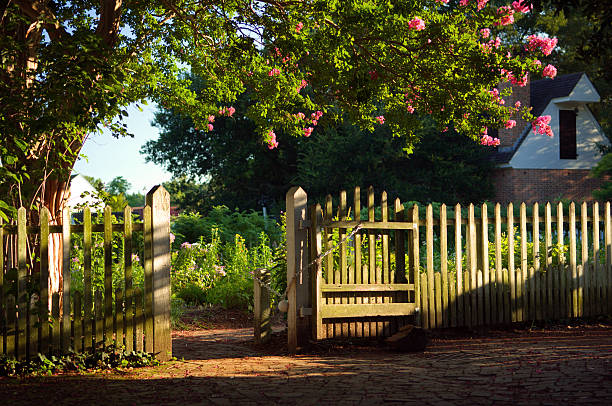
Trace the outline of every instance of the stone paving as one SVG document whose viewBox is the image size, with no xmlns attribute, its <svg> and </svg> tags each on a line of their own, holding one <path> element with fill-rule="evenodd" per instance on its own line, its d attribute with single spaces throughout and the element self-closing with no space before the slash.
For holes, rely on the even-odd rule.
<svg viewBox="0 0 612 406">
<path fill-rule="evenodd" d="M 158 367 L 124 373 L 100 374 L 88 377 L 66 376 L 18 381 L 0 381 L 0 405 L 66 404 L 221 405 L 367 405 L 374 404 L 431 405 L 612 405 L 612 328 L 606 327 L 542 333 L 498 334 L 493 337 L 433 339 L 425 353 L 409 354 L 394 353 L 378 347 L 357 347 L 314 352 L 293 356 L 264 354 L 248 343 L 252 333 L 251 329 L 174 332 L 174 354 L 181 359 Z"/>
</svg>

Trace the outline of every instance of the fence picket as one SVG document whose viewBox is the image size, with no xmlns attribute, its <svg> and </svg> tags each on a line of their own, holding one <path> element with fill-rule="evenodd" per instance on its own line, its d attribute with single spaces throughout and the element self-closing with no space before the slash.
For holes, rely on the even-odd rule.
<svg viewBox="0 0 612 406">
<path fill-rule="evenodd" d="M 406 233 L 402 230 L 395 230 L 395 268 L 391 278 L 392 283 L 407 283 L 405 258 L 406 254 L 405 247 L 405 239 Z M 397 197 L 394 204 L 394 220 L 397 222 L 404 222 L 404 208 Z M 396 292 L 392 299 L 397 302 L 407 302 L 411 301 L 410 296 L 410 292 Z M 405 318 L 398 318 L 396 328 L 402 327 L 405 323 Z"/>
<path fill-rule="evenodd" d="M 420 275 L 421 296 L 422 312 L 422 326 L 427 329 L 432 327 L 430 324 L 431 317 L 429 313 L 430 311 L 429 300 L 428 295 L 429 291 L 427 274 L 424 273 Z"/>
<path fill-rule="evenodd" d="M 497 318 L 497 323 L 502 323 L 506 321 L 504 315 L 504 306 L 503 295 L 505 290 L 505 286 L 503 282 L 503 278 L 502 269 L 503 267 L 501 249 L 501 242 L 502 238 L 501 231 L 501 206 L 498 202 L 495 206 L 495 262 L 496 284 L 496 302 L 498 307 Z"/>
<path fill-rule="evenodd" d="M 28 306 L 27 291 L 27 267 L 26 269 L 27 258 L 26 245 L 27 245 L 26 222 L 26 209 L 22 207 L 18 209 L 18 218 L 17 222 L 18 226 L 17 235 L 17 265 L 18 271 L 17 296 L 17 320 L 18 330 L 15 336 L 16 342 L 15 344 L 18 349 L 18 358 L 23 359 L 28 352 L 28 342 L 26 332 L 27 327 L 26 308 Z"/>
<path fill-rule="evenodd" d="M 445 204 L 441 204 L 439 215 L 440 229 L 440 256 L 441 268 L 442 290 L 441 294 L 442 296 L 442 327 L 449 327 L 450 325 L 449 321 L 450 317 L 449 300 L 448 262 L 447 259 L 448 254 L 447 239 L 447 209 Z"/>
<path fill-rule="evenodd" d="M 364 283 L 364 276 L 362 264 L 361 237 L 361 233 L 357 232 L 354 237 L 354 261 L 355 283 L 360 284 Z M 353 203 L 354 216 L 356 221 L 361 221 L 361 202 L 360 187 L 356 186 L 354 190 Z M 361 320 L 356 323 L 356 337 L 364 337 L 364 324 Z M 363 304 L 363 294 L 357 294 L 355 301 L 356 304 Z"/>
<path fill-rule="evenodd" d="M 145 264 L 144 291 L 144 311 L 143 315 L 144 319 L 144 351 L 151 354 L 153 351 L 153 322 L 152 311 L 153 289 L 153 268 L 152 264 L 153 258 L 152 235 L 152 211 L 151 206 L 147 205 L 144 209 L 144 230 L 145 235 L 144 242 Z"/>
<path fill-rule="evenodd" d="M 552 220 L 551 205 L 548 201 L 545 206 L 545 262 L 547 295 L 546 293 L 547 301 L 546 314 L 548 318 L 555 318 L 556 308 L 556 297 L 554 294 L 553 285 L 554 287 L 553 281 L 552 254 Z"/>
<path fill-rule="evenodd" d="M 125 346 L 127 351 L 132 351 L 134 346 L 134 334 L 133 281 L 132 240 L 133 236 L 132 235 L 133 230 L 132 223 L 132 210 L 128 205 L 124 210 L 124 273 L 125 295 L 124 301 L 125 315 L 123 326 L 125 337 Z"/>
<path fill-rule="evenodd" d="M 115 345 L 120 346 L 125 346 L 124 342 L 123 321 L 123 291 L 119 286 L 115 290 L 115 309 L 113 319 L 113 325 L 114 341 Z"/>
<path fill-rule="evenodd" d="M 378 283 L 376 276 L 376 267 L 375 230 L 368 230 L 368 255 L 369 283 L 372 284 Z M 368 221 L 373 222 L 375 221 L 374 203 L 374 190 L 371 185 L 368 189 L 367 197 L 368 207 Z M 369 333 L 370 331 L 370 336 L 378 337 L 380 331 L 378 323 L 374 322 L 370 322 Z M 376 303 L 376 296 L 372 294 L 369 297 L 369 303 Z"/>
<path fill-rule="evenodd" d="M 593 236 L 593 262 L 591 282 L 591 293 L 590 297 L 591 301 L 591 307 L 592 315 L 598 315 L 603 314 L 601 307 L 601 300 L 599 279 L 600 269 L 600 229 L 599 224 L 600 220 L 599 213 L 599 206 L 598 202 L 594 202 L 593 209 L 592 208 L 593 216 L 592 228 Z"/>
<path fill-rule="evenodd" d="M 527 249 L 527 241 L 526 208 L 525 202 L 520 204 L 520 235 L 521 239 L 520 250 L 520 261 L 521 277 L 517 283 L 518 315 L 518 321 L 523 321 L 529 318 L 528 297 L 525 293 L 527 286 L 527 275 L 529 275 Z"/>
<path fill-rule="evenodd" d="M 589 255 L 588 242 L 589 237 L 588 234 L 588 226 L 587 222 L 588 210 L 586 202 L 581 205 L 581 232 L 580 236 L 582 245 L 581 248 L 581 267 L 578 275 L 579 281 L 578 301 L 579 303 L 579 317 L 591 315 L 589 303 L 590 299 L 589 290 L 590 292 L 588 259 Z"/>
<path fill-rule="evenodd" d="M 462 232 L 461 207 L 459 203 L 455 207 L 455 255 L 456 277 L 456 289 L 457 311 L 457 320 L 458 326 L 466 326 L 465 319 L 464 291 L 462 263 Z"/>
<path fill-rule="evenodd" d="M 60 294 L 56 292 L 52 296 L 52 322 L 51 326 L 52 330 L 52 348 L 53 346 L 52 354 L 58 355 L 62 352 L 61 345 L 61 327 L 62 323 L 60 319 Z"/>
<path fill-rule="evenodd" d="M 508 256 L 508 267 L 510 290 L 511 322 L 515 322 L 518 321 L 517 301 L 517 291 L 516 287 L 517 283 L 516 277 L 514 255 L 514 213 L 513 204 L 509 203 L 507 207 L 507 222 Z"/>
<path fill-rule="evenodd" d="M 334 256 L 329 254 L 326 258 L 325 267 L 327 280 L 326 281 L 327 284 L 334 283 L 339 283 L 339 276 L 334 268 Z M 325 222 L 331 222 L 333 215 L 333 203 L 331 194 L 326 196 L 325 213 Z M 339 324 L 326 321 L 327 331 L 327 338 L 333 338 L 336 334 L 340 335 L 341 333 Z M 326 252 L 333 247 L 333 236 L 334 232 L 332 228 L 325 228 L 325 250 Z M 326 300 L 325 298 L 326 304 L 336 303 L 336 293 L 327 293 Z"/>
<path fill-rule="evenodd" d="M 349 278 L 350 273 L 347 266 L 347 255 L 346 250 L 347 244 L 344 240 L 346 236 L 346 228 L 339 228 L 339 241 L 343 241 L 340 245 L 339 251 L 340 277 L 340 283 L 345 284 L 350 283 Z M 347 221 L 347 196 L 346 191 L 340 191 L 339 202 L 339 221 Z M 352 322 L 343 321 L 341 326 L 342 332 L 342 337 L 346 337 L 353 336 L 353 332 L 354 326 Z M 349 300 L 346 293 L 341 293 L 341 304 L 348 304 Z"/>
<path fill-rule="evenodd" d="M 490 301 L 491 291 L 490 284 L 491 284 L 489 268 L 489 262 L 488 219 L 488 215 L 487 211 L 488 207 L 486 203 L 483 203 L 481 207 L 481 248 L 480 250 L 482 267 L 483 281 L 483 286 L 484 288 L 482 294 L 483 299 L 481 303 L 478 303 L 483 307 L 484 313 L 484 324 L 489 325 L 491 324 L 491 299 Z"/>
<path fill-rule="evenodd" d="M 112 209 L 107 205 L 104 210 L 104 318 L 103 322 L 104 336 L 104 345 L 105 347 L 111 344 L 113 339 L 112 335 L 113 323 L 113 300 L 112 295 L 113 291 L 112 280 L 112 241 L 113 237 L 112 228 Z"/>
<path fill-rule="evenodd" d="M 442 291 L 441 276 L 439 272 L 436 272 L 434 281 L 435 285 L 435 290 L 434 288 L 435 296 L 435 310 L 436 314 L 435 321 L 436 319 L 435 326 L 437 328 L 442 328 L 443 326 L 442 319 L 443 321 L 442 310 L 443 312 L 442 303 Z"/>
<path fill-rule="evenodd" d="M 612 310 L 612 239 L 612 224 L 610 202 L 606 202 L 604 216 L 605 226 L 605 261 L 604 280 L 602 292 L 603 294 L 602 302 L 607 304 L 606 311 L 609 315 Z"/>
<path fill-rule="evenodd" d="M 390 269 L 389 236 L 389 230 L 385 230 L 381 230 L 382 242 L 382 278 L 381 280 L 383 284 L 387 284 L 392 283 L 390 277 Z M 381 212 L 382 222 L 389 222 L 388 209 L 388 199 L 387 192 L 383 191 L 381 194 Z M 391 321 L 387 318 L 383 323 L 383 327 L 384 335 L 387 336 L 391 335 Z M 386 303 L 390 303 L 389 294 L 386 292 L 382 298 L 381 302 Z"/>
<path fill-rule="evenodd" d="M 409 283 L 414 283 L 415 287 L 415 307 L 420 310 L 423 307 L 420 302 L 420 261 L 419 254 L 420 256 L 419 229 L 418 225 L 419 223 L 419 209 L 417 204 L 414 204 L 412 210 L 412 222 L 418 226 L 412 232 L 412 237 L 409 241 L 410 243 L 409 247 L 411 252 L 412 259 L 410 277 Z M 419 324 L 419 318 L 417 314 L 416 321 Z"/>
<path fill-rule="evenodd" d="M 81 352 L 83 349 L 83 338 L 82 308 L 82 304 L 81 293 L 77 290 L 74 295 L 73 318 L 73 330 L 74 350 L 77 352 Z"/>
<path fill-rule="evenodd" d="M 426 208 L 426 261 L 427 283 L 428 290 L 427 295 L 429 299 L 428 306 L 428 314 L 429 318 L 428 325 L 431 327 L 437 326 L 436 321 L 435 297 L 434 292 L 435 288 L 434 281 L 433 247 L 434 244 L 433 239 L 433 209 L 430 203 Z"/>
<path fill-rule="evenodd" d="M 96 289 L 94 295 L 94 308 L 95 330 L 95 341 L 94 350 L 104 346 L 104 330 L 103 321 L 104 313 L 102 304 L 103 300 L 102 292 L 98 289 Z"/>
<path fill-rule="evenodd" d="M 537 201 L 533 206 L 532 224 L 533 258 L 534 273 L 533 274 L 534 281 L 531 285 L 534 294 L 530 294 L 530 307 L 532 320 L 542 320 L 542 288 L 541 279 L 540 258 L 540 254 L 539 209 Z"/>
<path fill-rule="evenodd" d="M 84 274 L 84 289 L 83 298 L 85 327 L 84 332 L 84 348 L 88 350 L 96 347 L 96 330 L 95 313 L 93 313 L 92 280 L 91 276 L 92 264 L 92 233 L 91 210 L 88 206 L 83 210 L 83 242 Z"/>
<path fill-rule="evenodd" d="M 576 234 L 576 219 L 575 206 L 574 202 L 571 202 L 569 208 L 569 228 L 570 250 L 570 260 L 571 282 L 571 291 L 572 307 L 571 316 L 575 317 L 579 317 L 578 300 L 578 293 L 579 285 L 577 269 Z"/>
<path fill-rule="evenodd" d="M 138 287 L 134 289 L 134 295 L 133 295 L 135 311 L 135 347 L 134 345 L 136 351 L 142 351 L 145 349 L 143 341 L 144 341 L 145 322 L 143 308 L 143 291 Z"/>
<path fill-rule="evenodd" d="M 49 220 L 50 214 L 47 208 L 43 207 L 40 212 L 39 222 L 40 230 L 40 244 L 39 248 L 40 264 L 40 277 L 39 281 L 40 287 L 40 297 L 38 311 L 38 318 L 39 326 L 38 331 L 39 341 L 38 345 L 40 353 L 47 354 L 49 347 L 49 308 L 50 303 L 48 294 L 49 290 L 48 282 L 49 276 Z M 3 267 L 0 259 L 0 275 L 2 272 Z M 0 240 L 2 239 L 0 230 Z M 0 241 L 0 248 L 2 244 Z"/>
</svg>

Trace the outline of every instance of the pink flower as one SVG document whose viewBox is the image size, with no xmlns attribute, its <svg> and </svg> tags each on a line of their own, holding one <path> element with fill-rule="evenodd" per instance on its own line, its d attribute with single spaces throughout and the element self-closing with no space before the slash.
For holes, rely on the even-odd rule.
<svg viewBox="0 0 612 406">
<path fill-rule="evenodd" d="M 413 106 L 409 104 L 408 103 L 407 108 L 408 112 L 411 114 L 413 114 L 415 110 Z"/>
<path fill-rule="evenodd" d="M 436 2 L 446 4 L 448 4 L 449 0 L 436 0 Z"/>
<path fill-rule="evenodd" d="M 490 146 L 496 146 L 500 145 L 500 141 L 498 138 L 494 138 L 486 134 L 482 136 L 481 141 L 481 145 Z"/>
<path fill-rule="evenodd" d="M 280 71 L 278 68 L 274 68 L 268 72 L 268 76 L 271 76 L 269 77 L 280 75 L 281 72 Z"/>
<path fill-rule="evenodd" d="M 384 116 L 380 115 L 382 116 L 379 116 L 375 117 L 376 121 L 378 121 L 378 123 L 382 125 L 383 123 L 384 125 L 385 120 Z"/>
<path fill-rule="evenodd" d="M 213 131 L 213 127 L 214 128 L 212 124 L 208 123 L 210 124 L 207 124 L 207 127 L 208 131 Z"/>
<path fill-rule="evenodd" d="M 502 25 L 503 26 L 508 25 L 514 23 L 514 10 L 509 6 L 503 6 L 499 8 L 498 8 L 497 12 L 500 16 L 501 14 L 500 21 L 494 24 L 498 25 Z"/>
<path fill-rule="evenodd" d="M 208 117 L 208 121 L 211 123 L 213 123 L 215 120 L 215 116 L 213 115 L 209 115 Z"/>
<path fill-rule="evenodd" d="M 303 129 L 304 133 L 305 138 L 306 137 L 310 137 L 310 136 L 312 133 L 314 129 L 313 127 L 307 127 L 309 128 L 305 128 Z"/>
<path fill-rule="evenodd" d="M 306 80 L 302 79 L 300 85 L 298 86 L 296 90 L 298 94 L 303 88 L 305 88 L 308 84 Z"/>
<path fill-rule="evenodd" d="M 267 138 L 268 148 L 271 149 L 278 147 L 278 143 L 276 139 L 276 136 L 273 130 L 270 130 L 267 134 Z"/>
<path fill-rule="evenodd" d="M 235 112 L 236 111 L 235 108 L 230 106 L 227 111 L 227 115 L 230 117 L 233 116 L 233 115 Z"/>
<path fill-rule="evenodd" d="M 549 124 L 551 120 L 551 115 L 541 116 L 537 118 L 532 123 L 534 133 L 539 134 L 545 134 L 550 137 L 554 136 L 552 130 Z"/>
<path fill-rule="evenodd" d="M 521 101 L 516 101 L 515 105 L 514 105 L 516 109 L 519 109 L 521 106 Z"/>
<path fill-rule="evenodd" d="M 544 68 L 543 73 L 542 73 L 544 77 L 548 77 L 552 79 L 557 75 L 557 70 L 554 66 L 549 64 Z"/>
<path fill-rule="evenodd" d="M 489 0 L 478 0 L 478 2 L 477 9 L 480 10 L 484 8 Z"/>
<path fill-rule="evenodd" d="M 538 48 L 540 48 L 543 54 L 547 56 L 551 54 L 553 49 L 554 49 L 558 42 L 557 38 L 539 37 L 535 35 L 530 35 L 528 38 L 529 42 L 524 48 L 529 51 L 534 51 Z"/>
<path fill-rule="evenodd" d="M 418 17 L 416 17 L 409 21 L 408 26 L 412 29 L 416 30 L 417 31 L 423 30 L 425 29 L 425 25 L 424 21 L 420 18 Z"/>
<path fill-rule="evenodd" d="M 303 23 L 302 22 L 298 22 L 298 24 L 296 26 L 295 31 L 299 33 L 303 27 Z"/>
<path fill-rule="evenodd" d="M 518 1 L 514 1 L 512 4 L 512 6 L 515 12 L 528 13 L 533 6 L 531 5 L 527 6 L 522 4 L 524 0 L 520 0 Z"/>
<path fill-rule="evenodd" d="M 480 30 L 480 35 L 481 33 L 482 38 L 488 38 L 490 35 L 490 29 L 486 28 L 484 28 Z"/>
<path fill-rule="evenodd" d="M 459 5 L 462 6 L 466 6 L 468 4 L 469 0 L 460 0 L 460 1 Z"/>
<path fill-rule="evenodd" d="M 304 113 L 300 112 L 299 112 L 295 115 L 298 119 L 303 120 L 305 117 Z"/>
<path fill-rule="evenodd" d="M 505 127 L 506 129 L 510 129 L 516 126 L 516 121 L 514 120 L 509 120 L 505 122 Z"/>
<path fill-rule="evenodd" d="M 542 65 L 542 62 L 540 60 L 536 59 L 533 62 L 533 66 L 536 67 L 538 67 Z"/>
</svg>

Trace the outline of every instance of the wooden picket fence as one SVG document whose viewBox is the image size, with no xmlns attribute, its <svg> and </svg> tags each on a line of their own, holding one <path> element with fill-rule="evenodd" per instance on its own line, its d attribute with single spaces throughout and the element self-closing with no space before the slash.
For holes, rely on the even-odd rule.
<svg viewBox="0 0 612 406">
<path fill-rule="evenodd" d="M 581 204 L 579 216 L 575 204 L 532 205 L 529 217 L 524 203 L 517 208 L 510 204 L 502 210 L 500 204 L 479 206 L 479 216 L 474 205 L 436 208 L 439 213 L 434 219 L 434 206 L 428 205 L 424 210 L 417 205 L 406 207 L 397 199 L 390 203 L 383 191 L 377 206 L 371 186 L 367 192 L 367 209 L 361 210 L 362 200 L 359 187 L 354 190 L 352 208 L 347 202 L 346 191 L 340 192 L 338 208 L 334 209 L 330 195 L 322 205 L 309 205 L 305 190 L 295 187 L 287 193 L 287 260 L 289 349 L 294 350 L 300 341 L 310 337 L 317 339 L 340 337 L 378 337 L 390 335 L 405 323 L 413 322 L 428 328 L 469 327 L 541 320 L 551 320 L 612 314 L 612 223 L 609 203 Z M 360 229 L 351 239 L 344 240 L 358 225 Z M 333 254 L 321 257 L 325 252 L 335 247 Z"/>
<path fill-rule="evenodd" d="M 418 220 L 425 236 L 426 256 L 425 271 L 420 274 L 421 325 L 430 328 L 491 325 L 543 320 L 555 320 L 612 314 L 612 227 L 609 202 L 603 203 L 603 217 L 597 201 L 589 207 L 586 202 L 581 204 L 578 217 L 575 203 L 553 205 L 546 203 L 542 209 L 537 202 L 531 208 L 532 214 L 527 216 L 527 207 L 524 203 L 519 205 L 519 215 L 515 216 L 513 204 L 509 204 L 503 214 L 499 204 L 495 204 L 493 216 L 489 216 L 487 204 L 480 207 L 481 215 L 477 218 L 474 213 L 474 205 L 469 205 L 467 218 L 461 217 L 461 206 L 456 205 L 454 219 L 447 218 L 445 205 L 440 206 L 439 217 L 434 219 L 432 205 L 425 207 L 425 220 Z M 449 273 L 447 250 L 450 233 L 454 240 L 455 272 Z M 434 269 L 434 235 L 439 239 L 440 269 Z M 418 218 L 419 207 L 413 206 L 413 218 Z M 506 257 L 502 256 L 502 246 L 508 247 Z M 517 237 L 519 241 L 518 253 L 514 253 Z M 466 250 L 466 259 L 462 260 L 462 249 Z M 502 266 L 505 258 L 508 267 Z M 502 235 L 502 224 L 506 230 Z"/>
<path fill-rule="evenodd" d="M 103 209 L 103 224 L 92 224 L 92 209 L 84 208 L 82 224 L 71 224 L 71 215 L 68 209 L 63 211 L 61 225 L 50 224 L 50 212 L 44 207 L 39 213 L 39 224 L 26 224 L 27 213 L 24 207 L 18 208 L 16 224 L 6 225 L 0 224 L 0 323 L 0 353 L 20 359 L 30 359 L 34 354 L 60 355 L 69 351 L 84 352 L 111 345 L 124 346 L 128 351 L 135 350 L 157 354 L 158 359 L 165 360 L 171 358 L 170 313 L 170 209 L 169 194 L 160 185 L 147 194 L 142 222 L 132 222 L 132 208 L 125 207 L 122 222 L 113 222 L 111 207 Z M 52 294 L 49 301 L 49 255 L 51 239 L 62 240 L 62 280 L 60 291 Z M 103 289 L 92 290 L 92 237 L 96 234 L 103 236 Z M 137 233 L 141 233 L 144 241 L 144 285 L 142 290 L 133 286 L 133 240 Z M 82 234 L 83 281 L 72 280 L 70 268 L 72 240 L 76 234 Z M 122 259 L 113 258 L 113 239 L 121 235 L 124 255 Z M 113 268 L 117 266 L 117 261 L 121 261 L 124 273 L 122 282 L 113 286 Z M 71 287 L 77 282 L 84 287 L 82 293 Z M 37 247 L 36 252 L 32 252 L 32 247 Z"/>
</svg>

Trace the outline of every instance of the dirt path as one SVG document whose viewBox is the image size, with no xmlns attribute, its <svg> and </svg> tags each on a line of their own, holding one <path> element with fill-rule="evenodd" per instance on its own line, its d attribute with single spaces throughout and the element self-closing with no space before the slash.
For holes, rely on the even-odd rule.
<svg viewBox="0 0 612 406">
<path fill-rule="evenodd" d="M 413 354 L 392 353 L 380 348 L 366 347 L 333 348 L 327 353 L 321 348 L 314 352 L 293 357 L 266 353 L 250 344 L 252 329 L 180 331 L 173 334 L 174 353 L 180 360 L 157 367 L 122 373 L 98 374 L 91 376 L 62 376 L 21 380 L 0 380 L 0 397 L 2 405 L 137 405 L 195 405 L 218 404 L 222 405 L 265 404 L 333 405 L 374 404 L 455 405 L 513 405 L 518 404 L 541 405 L 612 405 L 612 327 L 592 327 L 532 333 L 503 333 L 485 338 L 452 338 L 433 340 L 425 353 Z"/>
</svg>

